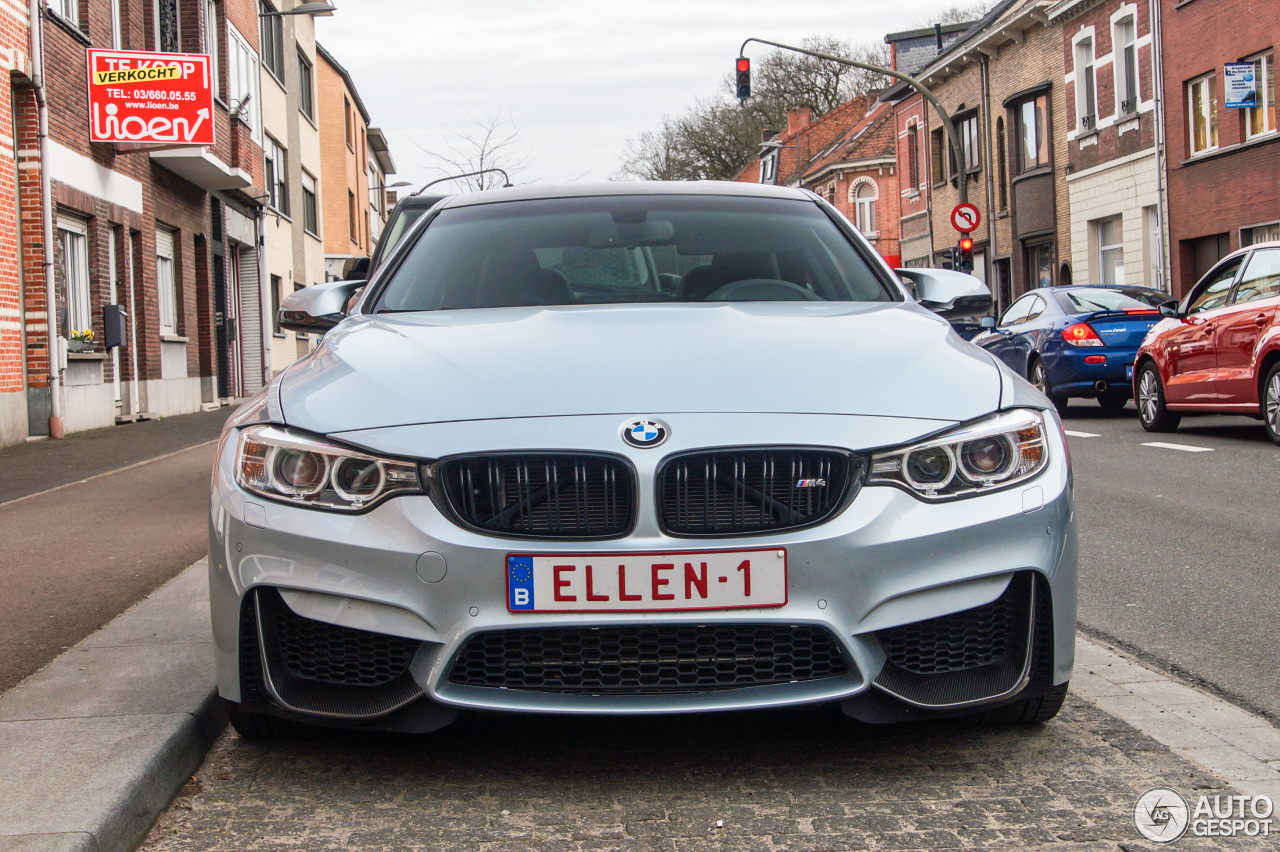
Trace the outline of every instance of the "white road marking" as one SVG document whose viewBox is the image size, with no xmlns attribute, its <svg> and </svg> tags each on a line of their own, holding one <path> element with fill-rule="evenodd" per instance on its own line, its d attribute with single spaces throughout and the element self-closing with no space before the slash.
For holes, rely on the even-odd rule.
<svg viewBox="0 0 1280 852">
<path fill-rule="evenodd" d="M 1082 438 L 1091 438 L 1100 437 L 1100 434 L 1073 430 L 1064 430 L 1064 433 L 1068 436 Z"/>
<path fill-rule="evenodd" d="M 1197 446 L 1163 442 L 1149 442 L 1141 444 L 1144 446 L 1188 452 L 1197 453 L 1214 451 L 1214 448 L 1201 447 Z"/>
<path fill-rule="evenodd" d="M 1075 668 L 1070 692 L 1129 724 L 1163 744 L 1178 755 L 1227 780 L 1236 791 L 1245 795 L 1268 794 L 1274 799 L 1280 795 L 1280 731 L 1263 718 L 1175 680 L 1102 643 L 1077 634 Z"/>
</svg>

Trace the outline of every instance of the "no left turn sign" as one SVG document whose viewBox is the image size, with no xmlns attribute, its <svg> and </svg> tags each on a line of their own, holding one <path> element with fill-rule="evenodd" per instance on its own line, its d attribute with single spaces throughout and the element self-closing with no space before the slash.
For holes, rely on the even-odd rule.
<svg viewBox="0 0 1280 852">
<path fill-rule="evenodd" d="M 956 205 L 951 214 L 951 221 L 955 229 L 962 233 L 968 234 L 977 228 L 981 220 L 980 211 L 972 204 L 967 202 Z"/>
</svg>

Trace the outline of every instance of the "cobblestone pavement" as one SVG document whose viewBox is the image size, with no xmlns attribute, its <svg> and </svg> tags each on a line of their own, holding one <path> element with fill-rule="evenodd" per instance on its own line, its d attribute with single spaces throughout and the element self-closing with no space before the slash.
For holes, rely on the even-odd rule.
<svg viewBox="0 0 1280 852">
<path fill-rule="evenodd" d="M 228 731 L 145 842 L 144 851 L 287 849 L 438 849 L 501 852 L 577 850 L 717 850 L 928 850 L 952 848 L 1130 850 L 1161 848 L 1140 840 L 1131 818 L 1136 797 L 1153 786 L 1168 786 L 1185 794 L 1225 790 L 1222 783 L 1119 720 L 1073 696 L 1058 719 L 1042 727 L 990 729 L 947 724 L 876 727 L 859 725 L 830 708 L 742 714 L 618 719 L 472 715 L 433 735 L 419 736 L 332 734 L 318 740 L 251 744 Z M 1210 841 L 1186 837 L 1174 844 L 1177 850 L 1279 848 L 1270 840 L 1235 838 Z"/>
</svg>

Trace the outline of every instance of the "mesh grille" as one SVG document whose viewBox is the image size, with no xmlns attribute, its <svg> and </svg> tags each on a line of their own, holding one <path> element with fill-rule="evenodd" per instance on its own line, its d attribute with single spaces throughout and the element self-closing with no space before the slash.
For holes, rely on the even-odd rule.
<svg viewBox="0 0 1280 852">
<path fill-rule="evenodd" d="M 289 674 L 301 679 L 325 683 L 355 686 L 382 686 L 395 680 L 406 672 L 419 646 L 420 641 L 369 632 L 306 619 L 294 613 L 273 589 L 263 596 L 262 602 L 274 628 L 281 658 Z"/>
<path fill-rule="evenodd" d="M 877 632 L 877 637 L 888 659 L 902 669 L 917 674 L 936 674 L 977 668 L 1006 658 L 1023 656 L 1023 650 L 1012 646 L 1025 642 L 1029 602 L 1027 585 L 1019 578 L 1012 581 L 1001 597 L 989 604 L 957 613 Z"/>
<path fill-rule="evenodd" d="M 821 679 L 843 675 L 849 670 L 836 639 L 822 627 L 799 625 L 736 624 L 720 625 L 625 626 L 602 628 L 546 628 L 487 631 L 471 637 L 455 659 L 448 679 L 454 684 L 550 692 L 573 692 L 607 694 L 698 692 Z"/>
<path fill-rule="evenodd" d="M 466 525 L 500 535 L 527 538 L 605 538 L 625 536 L 633 524 L 635 487 L 632 470 L 624 460 L 610 456 L 559 454 L 519 454 L 461 458 L 443 461 L 438 474 L 451 510 Z"/>
<path fill-rule="evenodd" d="M 841 507 L 850 485 L 862 469 L 858 459 L 834 450 L 745 448 L 681 455 L 665 463 L 658 474 L 660 524 L 667 533 L 686 536 L 735 535 L 778 532 L 820 523 Z"/>
</svg>

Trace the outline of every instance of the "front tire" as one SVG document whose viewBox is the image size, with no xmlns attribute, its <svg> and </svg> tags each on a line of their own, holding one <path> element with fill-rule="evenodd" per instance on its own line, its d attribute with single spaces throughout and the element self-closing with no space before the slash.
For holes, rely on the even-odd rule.
<svg viewBox="0 0 1280 852">
<path fill-rule="evenodd" d="M 1051 384 L 1043 361 L 1036 356 L 1031 362 L 1028 372 L 1028 377 L 1032 384 L 1050 399 L 1060 414 L 1065 414 L 1068 404 L 1067 397 L 1053 394 Z"/>
<path fill-rule="evenodd" d="M 311 734 L 312 730 L 306 725 L 266 714 L 243 710 L 240 704 L 222 698 L 223 704 L 230 724 L 240 737 L 247 740 L 261 740 L 302 738 Z"/>
<path fill-rule="evenodd" d="M 1010 704 L 976 713 L 965 719 L 973 724 L 986 725 L 1024 725 L 1041 724 L 1055 717 L 1064 705 L 1069 686 L 1068 682 L 1050 688 L 1040 695 L 1014 702 Z"/>
<path fill-rule="evenodd" d="M 1163 388 L 1158 370 L 1153 362 L 1147 362 L 1139 370 L 1135 384 L 1135 396 L 1141 425 L 1148 432 L 1171 432 L 1176 430 L 1182 415 L 1167 410 Z"/>
<path fill-rule="evenodd" d="M 1263 383 L 1261 398 L 1262 413 L 1265 427 L 1268 435 L 1273 442 L 1280 445 L 1280 362 L 1272 365 Z"/>
</svg>

